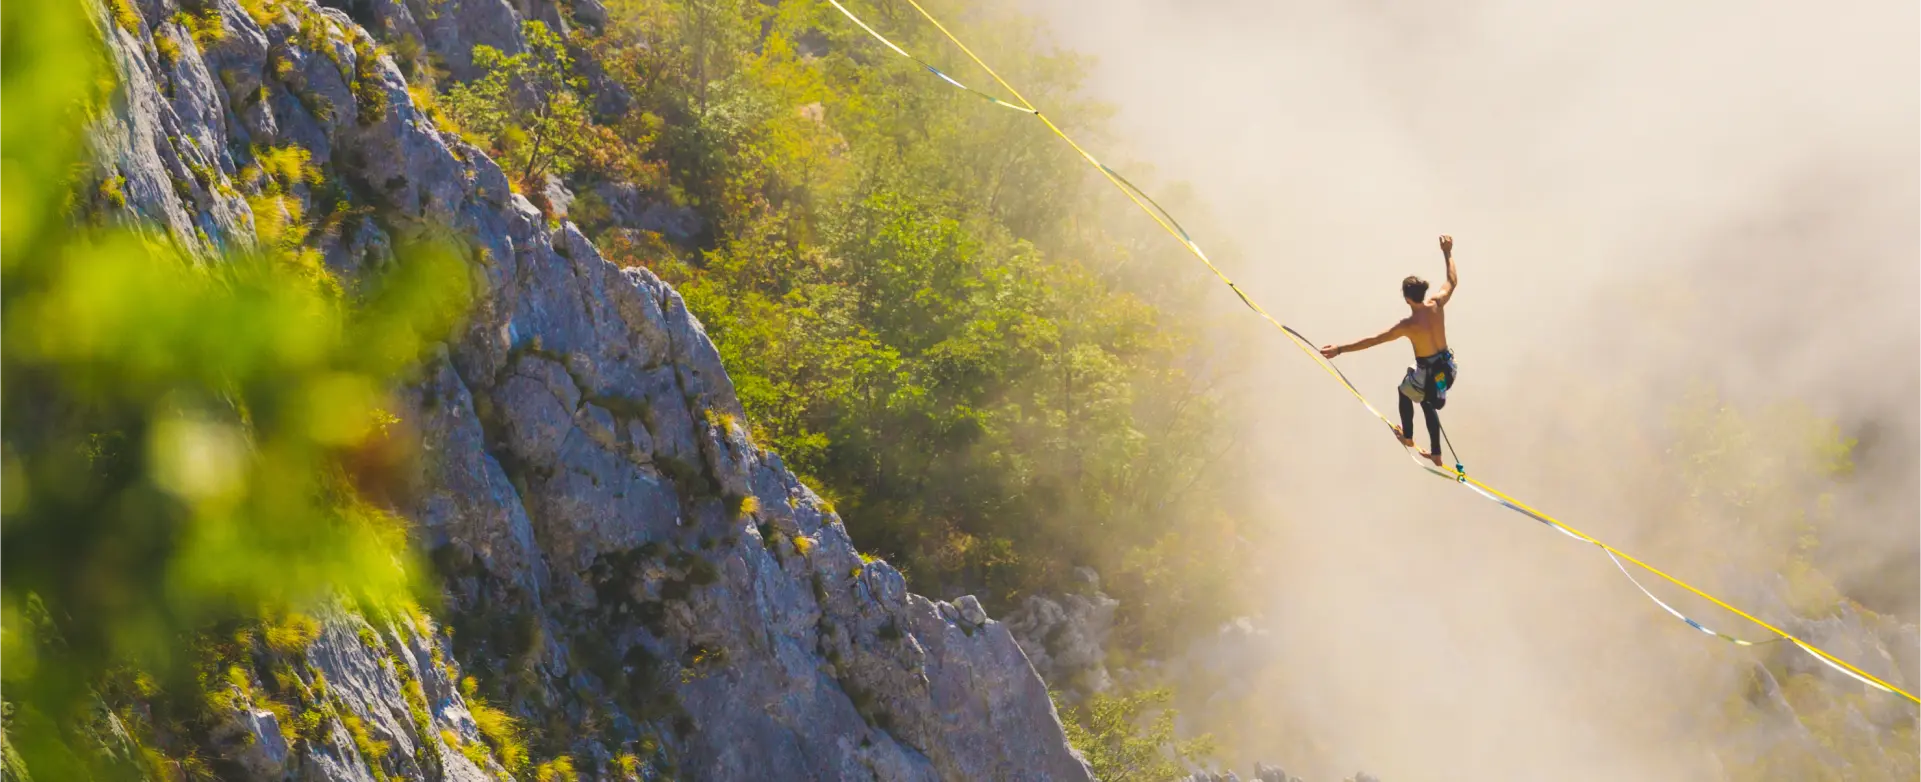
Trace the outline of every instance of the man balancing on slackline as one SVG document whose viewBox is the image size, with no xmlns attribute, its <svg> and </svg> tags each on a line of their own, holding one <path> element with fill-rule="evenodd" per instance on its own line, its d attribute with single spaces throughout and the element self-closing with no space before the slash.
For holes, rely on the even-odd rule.
<svg viewBox="0 0 1921 782">
<path fill-rule="evenodd" d="M 1400 426 L 1394 431 L 1405 447 L 1416 447 L 1411 435 L 1413 404 L 1421 404 L 1432 450 L 1420 453 L 1438 466 L 1442 465 L 1440 424 L 1437 413 L 1445 404 L 1447 391 L 1455 384 L 1457 373 L 1454 357 L 1446 338 L 1444 308 L 1459 284 L 1452 252 L 1452 238 L 1443 234 L 1438 240 L 1446 262 L 1446 283 L 1431 297 L 1427 296 L 1429 283 L 1416 276 L 1407 276 L 1401 286 L 1404 299 L 1411 310 L 1411 314 L 1380 334 L 1345 345 L 1322 346 L 1320 353 L 1329 360 L 1342 353 L 1361 350 L 1405 337 L 1411 342 L 1416 359 L 1399 387 Z"/>
</svg>

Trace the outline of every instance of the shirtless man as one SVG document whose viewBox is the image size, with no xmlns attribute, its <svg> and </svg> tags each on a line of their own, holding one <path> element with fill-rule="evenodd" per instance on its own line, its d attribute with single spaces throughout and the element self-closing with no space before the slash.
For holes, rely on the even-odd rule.
<svg viewBox="0 0 1921 782">
<path fill-rule="evenodd" d="M 1443 234 L 1438 240 L 1446 262 L 1446 284 L 1431 297 L 1427 296 L 1428 283 L 1417 276 L 1408 276 L 1402 283 L 1403 298 L 1411 309 L 1411 314 L 1380 334 L 1345 345 L 1322 346 L 1320 353 L 1329 360 L 1342 353 L 1361 350 L 1405 337 L 1411 342 L 1416 359 L 1399 388 L 1400 426 L 1394 431 L 1405 447 L 1416 447 L 1411 435 L 1413 404 L 1420 403 L 1430 438 L 1431 450 L 1420 454 L 1441 466 L 1441 432 L 1437 411 L 1445 405 L 1446 392 L 1455 384 L 1457 372 L 1453 354 L 1446 340 L 1444 307 L 1458 286 L 1456 267 L 1451 254 L 1452 238 Z"/>
</svg>

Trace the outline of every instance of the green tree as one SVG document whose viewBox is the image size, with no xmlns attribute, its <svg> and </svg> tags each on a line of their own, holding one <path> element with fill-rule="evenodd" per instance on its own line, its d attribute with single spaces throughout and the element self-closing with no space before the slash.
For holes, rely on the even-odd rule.
<svg viewBox="0 0 1921 782">
<path fill-rule="evenodd" d="M 508 172 L 527 189 L 538 189 L 548 173 L 564 176 L 592 149 L 594 137 L 582 94 L 586 82 L 573 72 L 573 61 L 562 39 L 538 20 L 528 20 L 521 25 L 528 50 L 510 56 L 493 47 L 479 44 L 473 51 L 474 63 L 485 75 L 449 90 L 443 104 L 459 125 L 486 138 Z"/>
</svg>

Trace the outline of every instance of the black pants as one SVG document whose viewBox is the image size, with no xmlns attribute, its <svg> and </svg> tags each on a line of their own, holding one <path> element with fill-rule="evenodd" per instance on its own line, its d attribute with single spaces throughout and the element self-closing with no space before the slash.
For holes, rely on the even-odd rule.
<svg viewBox="0 0 1921 782">
<path fill-rule="evenodd" d="M 1423 412 L 1425 423 L 1430 436 L 1430 453 L 1437 454 L 1441 453 L 1441 431 L 1437 412 L 1431 401 L 1424 400 L 1420 405 Z M 1413 403 L 1406 395 L 1397 393 L 1402 435 L 1412 440 L 1412 415 Z"/>
<path fill-rule="evenodd" d="M 1445 391 L 1455 384 L 1458 373 L 1452 350 L 1444 349 L 1435 354 L 1417 358 L 1397 395 L 1398 399 L 1402 436 L 1412 440 L 1412 408 L 1414 403 L 1409 394 L 1419 395 L 1426 425 L 1430 436 L 1430 453 L 1439 455 L 1441 451 L 1442 433 L 1437 412 L 1445 403 Z"/>
</svg>

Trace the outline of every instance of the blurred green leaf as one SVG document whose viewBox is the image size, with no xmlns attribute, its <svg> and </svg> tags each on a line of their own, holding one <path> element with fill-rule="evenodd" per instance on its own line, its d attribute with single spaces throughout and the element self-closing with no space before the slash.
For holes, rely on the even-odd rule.
<svg viewBox="0 0 1921 782">
<path fill-rule="evenodd" d="M 366 295 L 346 301 L 292 245 L 205 262 L 150 236 L 105 227 L 73 208 L 71 172 L 85 170 L 82 142 L 96 98 L 103 49 L 79 2 L 5 6 L 5 221 L 0 406 L 4 419 L 4 516 L 0 516 L 0 602 L 9 744 L 36 776 L 49 779 L 118 774 L 146 762 L 95 733 L 96 691 L 109 671 L 126 666 L 154 672 L 192 692 L 193 635 L 214 622 L 287 610 L 339 593 L 379 605 L 431 597 L 401 520 L 366 491 L 365 454 L 396 446 L 389 390 L 460 317 L 471 294 L 470 270 L 445 244 L 402 246 L 389 273 L 360 281 Z"/>
</svg>

